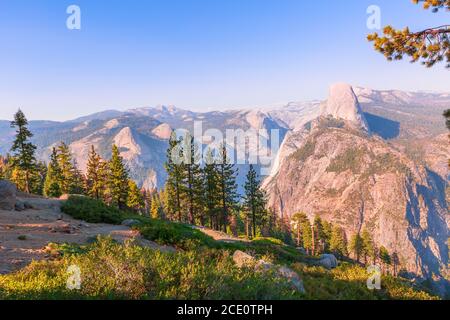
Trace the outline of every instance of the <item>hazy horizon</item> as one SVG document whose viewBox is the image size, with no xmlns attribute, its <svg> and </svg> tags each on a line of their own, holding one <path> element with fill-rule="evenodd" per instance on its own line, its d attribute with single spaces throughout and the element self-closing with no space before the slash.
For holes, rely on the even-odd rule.
<svg viewBox="0 0 450 320">
<path fill-rule="evenodd" d="M 388 63 L 366 39 L 367 34 L 380 30 L 369 30 L 366 25 L 368 17 L 367 8 L 374 3 L 381 8 L 381 26 L 389 24 L 399 28 L 409 26 L 414 30 L 445 22 L 445 12 L 434 14 L 410 3 L 410 1 L 366 0 L 347 1 L 344 5 L 335 1 L 327 1 L 320 4 L 291 0 L 261 2 L 256 0 L 217 2 L 202 0 L 188 1 L 173 0 L 167 1 L 111 1 L 106 5 L 90 1 L 49 1 L 4 0 L 0 4 L 0 37 L 3 49 L 0 53 L 0 119 L 10 119 L 18 108 L 24 110 L 30 120 L 40 119 L 60 121 L 111 109 L 119 110 L 164 104 L 201 112 L 215 110 L 261 107 L 297 101 L 324 100 L 330 84 L 342 81 L 358 86 L 381 90 L 422 91 L 450 92 L 448 71 L 442 63 L 431 69 L 407 61 Z M 77 4 L 81 10 L 81 30 L 69 30 L 66 26 L 67 6 Z"/>
</svg>

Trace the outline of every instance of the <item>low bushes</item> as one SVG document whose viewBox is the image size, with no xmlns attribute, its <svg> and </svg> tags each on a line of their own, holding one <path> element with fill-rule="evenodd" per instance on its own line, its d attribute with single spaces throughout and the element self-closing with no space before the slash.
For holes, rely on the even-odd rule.
<svg viewBox="0 0 450 320">
<path fill-rule="evenodd" d="M 100 238 L 98 242 L 89 246 L 86 253 L 67 254 L 57 261 L 36 262 L 15 274 L 0 276 L 0 299 L 163 299 L 247 299 L 251 300 L 268 299 L 297 299 L 301 297 L 289 284 L 269 274 L 256 273 L 251 269 L 240 269 L 235 266 L 227 251 L 208 249 L 174 253 L 165 253 L 128 244 L 120 245 L 107 238 Z M 65 286 L 69 275 L 66 270 L 74 264 L 81 270 L 81 290 L 70 290 Z"/>
<path fill-rule="evenodd" d="M 80 196 L 70 196 L 68 200 L 65 202 L 61 208 L 62 211 L 76 219 L 83 220 L 90 223 L 99 223 L 120 224 L 124 219 L 124 213 L 118 209 L 114 207 L 106 205 L 101 201 L 93 199 L 88 197 Z"/>
</svg>

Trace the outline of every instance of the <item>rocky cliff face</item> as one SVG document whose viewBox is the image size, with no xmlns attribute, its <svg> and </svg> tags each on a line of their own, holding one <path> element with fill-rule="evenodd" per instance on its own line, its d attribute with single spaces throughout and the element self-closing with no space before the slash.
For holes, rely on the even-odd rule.
<svg viewBox="0 0 450 320">
<path fill-rule="evenodd" d="M 397 253 L 403 270 L 413 275 L 435 280 L 440 290 L 448 289 L 448 282 L 441 276 L 447 272 L 448 256 L 447 240 L 449 235 L 448 209 L 445 195 L 446 182 L 441 176 L 425 166 L 418 164 L 403 152 L 379 137 L 370 135 L 366 128 L 367 123 L 359 108 L 359 104 L 352 91 L 340 86 L 339 95 L 336 101 L 336 91 L 332 89 L 330 98 L 323 108 L 322 116 L 287 136 L 281 148 L 277 164 L 274 169 L 271 176 L 266 179 L 264 186 L 269 195 L 269 205 L 282 215 L 291 215 L 300 211 L 307 213 L 311 219 L 317 216 L 341 226 L 349 237 L 365 228 L 371 232 L 378 246 L 384 246 L 392 253 Z"/>
</svg>

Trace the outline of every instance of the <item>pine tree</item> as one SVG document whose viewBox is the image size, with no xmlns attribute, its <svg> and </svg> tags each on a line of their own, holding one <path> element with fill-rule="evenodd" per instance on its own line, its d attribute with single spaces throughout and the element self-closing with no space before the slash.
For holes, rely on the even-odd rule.
<svg viewBox="0 0 450 320">
<path fill-rule="evenodd" d="M 302 247 L 304 248 L 302 231 L 302 227 L 304 222 L 308 221 L 307 215 L 306 214 L 302 212 L 298 212 L 293 215 L 291 219 L 291 224 L 295 233 L 296 238 L 298 247 Z"/>
<path fill-rule="evenodd" d="M 324 250 L 325 252 L 329 252 L 330 250 L 330 243 L 332 232 L 332 228 L 333 230 L 332 224 L 327 221 L 323 220 L 322 223 L 323 234 L 324 240 Z"/>
<path fill-rule="evenodd" d="M 14 117 L 14 121 L 11 122 L 11 127 L 16 127 L 16 136 L 11 148 L 12 156 L 12 166 L 16 171 L 16 178 L 22 177 L 24 185 L 22 190 L 27 193 L 31 193 L 31 177 L 36 171 L 36 161 L 35 154 L 36 146 L 31 143 L 30 140 L 33 136 L 27 127 L 28 122 L 23 112 L 19 109 Z M 18 179 L 18 182 L 22 179 Z"/>
<path fill-rule="evenodd" d="M 364 253 L 364 242 L 362 238 L 359 233 L 355 233 L 357 234 L 353 235 L 350 241 L 350 249 L 354 255 L 358 263 L 360 262 L 360 258 Z"/>
<path fill-rule="evenodd" d="M 175 132 L 173 132 L 169 141 L 169 145 L 166 156 L 165 168 L 167 172 L 167 177 L 165 189 L 167 196 L 167 208 L 170 210 L 168 214 L 179 221 L 183 221 L 183 217 L 181 205 L 182 205 L 183 170 L 183 155 L 181 146 L 181 142 L 176 136 Z"/>
<path fill-rule="evenodd" d="M 151 217 L 154 219 L 162 219 L 163 217 L 163 211 L 160 199 L 157 193 L 156 192 L 153 196 L 151 203 Z"/>
<path fill-rule="evenodd" d="M 6 179 L 7 164 L 6 159 L 2 156 L 0 156 L 0 180 L 2 180 Z"/>
<path fill-rule="evenodd" d="M 218 217 L 220 205 L 220 192 L 218 166 L 212 150 L 208 149 L 206 153 L 204 169 L 203 170 L 203 180 L 204 184 L 203 188 L 204 196 L 204 204 L 206 216 L 209 220 L 210 228 L 213 229 L 218 229 Z"/>
<path fill-rule="evenodd" d="M 109 187 L 111 195 L 111 200 L 114 205 L 123 210 L 126 207 L 129 189 L 129 176 L 128 171 L 124 163 L 117 146 L 113 144 L 112 151 L 112 156 L 109 162 Z"/>
<path fill-rule="evenodd" d="M 249 220 L 251 221 L 253 234 L 253 238 L 256 238 L 257 228 L 261 226 L 266 214 L 266 195 L 262 189 L 261 190 L 260 182 L 254 169 L 253 165 L 250 165 L 250 168 L 246 177 L 246 180 L 244 188 L 245 190 L 244 202 L 244 206 L 245 210 L 249 216 Z"/>
<path fill-rule="evenodd" d="M 332 230 L 332 232 L 330 242 L 330 250 L 337 255 L 341 257 L 344 257 L 348 255 L 347 244 L 346 236 L 345 233 L 342 228 L 338 227 L 339 226 L 334 226 Z"/>
<path fill-rule="evenodd" d="M 222 144 L 220 157 L 219 157 L 217 166 L 218 168 L 218 180 L 220 200 L 220 205 L 219 228 L 224 232 L 228 231 L 227 230 L 228 219 L 230 215 L 232 210 L 236 208 L 237 204 L 237 195 L 236 174 L 235 170 L 234 165 L 230 163 L 227 155 L 227 151 L 225 143 Z"/>
<path fill-rule="evenodd" d="M 390 266 L 392 261 L 388 250 L 383 246 L 381 246 L 379 250 L 379 257 L 382 263 L 384 271 L 389 270 L 389 266 Z"/>
<path fill-rule="evenodd" d="M 302 222 L 301 226 L 301 230 L 303 245 L 304 249 L 306 250 L 308 254 L 314 254 L 313 249 L 313 237 L 312 230 L 313 230 L 309 220 L 307 219 L 308 220 Z"/>
<path fill-rule="evenodd" d="M 204 225 L 204 217 L 201 212 L 203 208 L 203 177 L 201 168 L 199 162 L 200 158 L 197 144 L 192 136 L 187 132 L 184 142 L 184 160 L 182 177 L 183 175 L 183 186 L 182 190 L 184 194 L 184 199 L 186 199 L 188 211 L 188 220 L 190 224 L 195 224 L 196 217 L 200 219 L 200 224 Z"/>
<path fill-rule="evenodd" d="M 363 245 L 363 249 L 364 263 L 368 265 L 368 258 L 372 258 L 372 263 L 375 264 L 376 256 L 376 251 L 377 251 L 373 240 L 370 234 L 367 229 L 364 229 L 361 236 L 362 238 Z"/>
<path fill-rule="evenodd" d="M 93 144 L 89 153 L 86 171 L 87 175 L 86 178 L 86 191 L 89 196 L 98 200 L 104 198 L 104 192 L 106 184 L 107 176 L 107 171 L 105 167 L 106 165 L 104 161 L 101 157 L 96 151 Z"/>
<path fill-rule="evenodd" d="M 314 246 L 314 250 L 315 254 L 320 254 L 324 252 L 326 248 L 327 235 L 326 234 L 323 220 L 318 216 L 316 216 L 313 223 L 313 230 L 314 234 L 313 236 Z"/>
<path fill-rule="evenodd" d="M 82 176 L 76 166 L 76 162 L 73 160 L 72 155 L 68 146 L 62 141 L 57 148 L 57 159 L 61 174 L 61 183 L 60 181 L 61 192 L 64 194 L 78 194 L 83 193 L 83 185 L 84 185 Z"/>
<path fill-rule="evenodd" d="M 46 178 L 44 184 L 44 196 L 49 197 L 59 198 L 62 194 L 61 185 L 62 179 L 62 175 L 61 170 L 59 166 L 57 153 L 56 148 L 53 147 L 52 152 L 48 166 Z"/>
<path fill-rule="evenodd" d="M 127 207 L 134 210 L 136 212 L 142 213 L 145 203 L 144 205 L 144 200 L 140 191 L 137 185 L 132 179 L 128 180 L 128 190 L 127 203 Z"/>
</svg>

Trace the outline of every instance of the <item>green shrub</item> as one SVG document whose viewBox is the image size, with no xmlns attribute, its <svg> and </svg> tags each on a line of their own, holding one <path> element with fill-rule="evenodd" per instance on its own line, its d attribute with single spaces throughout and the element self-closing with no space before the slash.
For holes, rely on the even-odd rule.
<svg viewBox="0 0 450 320">
<path fill-rule="evenodd" d="M 273 244 L 283 246 L 284 244 L 284 242 L 280 240 L 275 238 L 265 237 L 258 237 L 252 240 L 253 243 L 271 244 Z"/>
<path fill-rule="evenodd" d="M 73 218 L 83 220 L 90 223 L 101 223 L 120 224 L 126 217 L 124 213 L 117 208 L 106 205 L 102 201 L 93 199 L 88 197 L 80 196 L 70 196 L 68 200 L 64 203 L 61 209 L 63 212 L 73 217 Z"/>
<path fill-rule="evenodd" d="M 294 270 L 298 272 L 303 280 L 306 292 L 306 298 L 316 300 L 382 300 L 391 299 L 428 300 L 437 298 L 423 291 L 415 290 L 408 284 L 399 279 L 384 275 L 381 282 L 382 290 L 369 290 L 366 283 L 369 276 L 366 270 L 359 266 L 347 263 L 343 263 L 337 268 L 330 271 L 321 267 L 313 266 L 309 266 L 298 263 L 292 266 Z"/>
<path fill-rule="evenodd" d="M 162 220 L 150 219 L 145 219 L 142 224 L 136 227 L 145 238 L 165 245 L 172 245 L 184 249 L 192 249 L 201 246 L 206 246 L 212 248 L 220 248 L 222 245 L 209 236 L 191 226 L 179 223 L 175 223 Z"/>
</svg>

